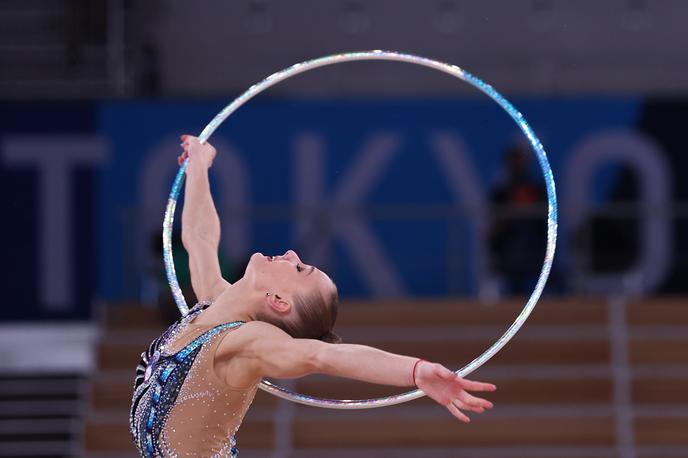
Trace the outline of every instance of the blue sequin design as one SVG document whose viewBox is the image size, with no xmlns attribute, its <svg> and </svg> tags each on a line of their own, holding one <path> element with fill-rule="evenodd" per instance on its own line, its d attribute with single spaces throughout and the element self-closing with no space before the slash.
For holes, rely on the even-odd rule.
<svg viewBox="0 0 688 458">
<path fill-rule="evenodd" d="M 196 358 L 204 344 L 223 331 L 237 327 L 245 322 L 237 321 L 219 325 L 205 332 L 176 353 L 169 355 L 161 354 L 159 349 L 180 326 L 208 306 L 203 303 L 204 307 L 198 308 L 191 314 L 172 325 L 157 339 L 152 342 L 147 351 L 142 354 L 142 359 L 137 369 L 130 415 L 130 428 L 136 446 L 143 457 L 150 458 L 162 456 L 160 437 L 168 415 L 175 403 L 184 382 Z M 237 456 L 238 450 L 234 445 L 231 450 L 231 457 Z"/>
</svg>

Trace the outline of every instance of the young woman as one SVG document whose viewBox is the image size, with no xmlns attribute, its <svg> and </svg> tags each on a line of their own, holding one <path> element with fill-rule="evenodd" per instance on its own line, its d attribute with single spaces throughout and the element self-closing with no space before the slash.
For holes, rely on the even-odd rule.
<svg viewBox="0 0 688 458">
<path fill-rule="evenodd" d="M 417 358 L 389 353 L 369 346 L 342 343 L 333 331 L 337 315 L 337 289 L 333 281 L 321 270 L 305 263 L 291 249 L 279 257 L 253 253 L 243 278 L 231 284 L 222 278 L 217 256 L 221 227 L 210 192 L 208 172 L 216 154 L 215 148 L 191 136 L 182 136 L 184 152 L 178 159 L 179 163 L 188 157 L 182 225 L 182 241 L 188 253 L 192 285 L 198 301 L 187 316 L 179 320 L 149 346 L 138 366 L 131 409 L 130 426 L 137 447 L 143 456 L 237 456 L 235 435 L 263 377 L 294 378 L 320 373 L 387 385 L 418 388 L 461 421 L 471 421 L 460 409 L 481 413 L 493 405 L 488 401 L 472 395 L 467 391 L 495 391 L 495 385 L 460 378 L 444 366 Z"/>
</svg>

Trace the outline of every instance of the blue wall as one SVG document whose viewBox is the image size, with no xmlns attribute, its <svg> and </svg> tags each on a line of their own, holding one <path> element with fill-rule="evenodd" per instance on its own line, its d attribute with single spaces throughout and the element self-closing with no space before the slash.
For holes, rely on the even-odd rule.
<svg viewBox="0 0 688 458">
<path fill-rule="evenodd" d="M 332 191 L 348 180 L 347 172 L 358 159 L 369 152 L 371 142 L 389 143 L 390 157 L 358 206 L 416 205 L 420 210 L 439 205 L 474 205 L 469 196 L 456 196 L 446 168 L 437 161 L 437 136 L 447 137 L 469 163 L 467 170 L 479 185 L 474 189 L 485 198 L 501 169 L 504 151 L 524 138 L 508 116 L 488 100 L 476 99 L 451 100 L 271 100 L 249 104 L 230 118 L 210 140 L 219 147 L 219 158 L 225 148 L 232 151 L 246 172 L 245 204 L 263 212 L 245 219 L 247 235 L 239 249 L 224 234 L 223 253 L 229 258 L 254 251 L 276 254 L 293 247 L 308 251 L 308 242 L 298 238 L 295 220 L 281 214 L 297 202 L 295 191 L 298 172 L 318 176 L 318 170 L 295 171 L 297 154 L 308 150 L 299 141 L 305 136 L 321 144 L 324 189 L 321 204 L 327 209 Z M 142 189 L 149 178 L 144 171 L 158 154 L 169 155 L 168 165 L 154 167 L 156 178 L 161 180 L 146 217 L 161 223 L 166 196 L 175 173 L 180 133 L 198 133 L 226 101 L 191 102 L 179 101 L 88 103 L 84 104 L 25 104 L 0 106 L 0 135 L 4 143 L 19 136 L 56 138 L 68 134 L 100 137 L 106 152 L 99 164 L 75 168 L 70 175 L 74 249 L 69 265 L 75 270 L 73 303 L 60 311 L 46 312 L 37 297 L 40 256 L 36 241 L 39 231 L 51 230 L 39 218 L 40 174 L 28 166 L 16 166 L 4 159 L 0 170 L 8 220 L 2 227 L 7 253 L 3 286 L 20 310 L 6 311 L 3 318 L 28 319 L 33 317 L 76 318 L 88 316 L 89 304 L 94 298 L 120 299 L 144 287 L 140 284 L 126 286 L 128 275 L 138 281 L 141 271 L 127 272 L 132 265 L 137 269 L 149 244 L 144 235 L 134 233 L 134 241 L 125 245 L 121 212 L 134 211 L 145 204 Z M 393 218 L 361 220 L 407 295 L 475 294 L 475 234 L 469 215 L 450 224 L 442 214 L 440 218 L 416 219 Z M 545 144 L 559 189 L 566 189 L 567 169 L 572 152 L 585 139 L 605 131 L 632 130 L 638 125 L 645 104 L 636 98 L 512 99 Z M 336 235 L 329 245 L 331 255 L 326 267 L 337 283 L 343 296 L 379 295 L 386 287 L 372 285 L 361 271 L 361 259 L 351 255 L 351 248 Z M 603 171 L 590 192 L 595 200 L 603 202 L 609 195 L 615 172 Z M 233 217 L 223 210 L 229 199 L 225 190 L 215 194 L 224 226 Z M 213 189 L 227 188 L 216 176 Z M 567 255 L 565 247 L 558 253 L 565 262 Z"/>
</svg>

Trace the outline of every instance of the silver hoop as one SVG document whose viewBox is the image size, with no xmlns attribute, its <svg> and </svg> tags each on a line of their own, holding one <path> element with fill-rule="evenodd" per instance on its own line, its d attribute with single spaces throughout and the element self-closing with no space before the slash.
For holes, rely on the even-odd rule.
<svg viewBox="0 0 688 458">
<path fill-rule="evenodd" d="M 552 172 L 543 146 L 520 112 L 491 86 L 457 66 L 418 56 L 388 51 L 375 50 L 331 55 L 299 63 L 271 75 L 259 83 L 252 86 L 221 111 L 205 128 L 199 136 L 200 142 L 205 142 L 227 117 L 249 100 L 266 89 L 290 77 L 316 68 L 339 63 L 368 60 L 381 60 L 403 62 L 429 67 L 451 75 L 467 82 L 489 96 L 509 114 L 526 136 L 538 159 L 545 181 L 548 199 L 547 245 L 544 262 L 536 285 L 523 309 L 508 329 L 491 347 L 460 370 L 455 371 L 458 375 L 464 377 L 480 367 L 499 351 L 518 331 L 531 313 L 540 297 L 551 269 L 556 245 L 558 213 L 555 186 Z M 276 396 L 299 403 L 312 406 L 336 409 L 366 409 L 394 405 L 422 397 L 424 393 L 418 389 L 401 394 L 379 398 L 356 400 L 342 400 L 318 398 L 294 392 L 263 379 L 258 387 Z M 175 272 L 172 254 L 172 228 L 176 204 L 188 161 L 188 157 L 181 166 L 173 184 L 169 197 L 163 224 L 163 256 L 168 280 L 176 303 L 182 315 L 186 315 L 189 310 L 178 283 Z"/>
</svg>

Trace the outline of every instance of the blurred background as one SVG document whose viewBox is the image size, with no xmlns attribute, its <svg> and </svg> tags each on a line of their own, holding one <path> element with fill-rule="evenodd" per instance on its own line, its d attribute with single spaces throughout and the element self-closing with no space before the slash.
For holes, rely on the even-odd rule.
<svg viewBox="0 0 688 458">
<path fill-rule="evenodd" d="M 164 207 L 177 166 L 180 133 L 198 134 L 219 110 L 250 85 L 291 64 L 326 54 L 384 48 L 417 54 L 459 65 L 502 91 L 526 117 L 545 146 L 552 165 L 560 204 L 559 238 L 554 267 L 542 299 L 518 336 L 473 377 L 496 383 L 495 408 L 466 426 L 426 399 L 380 410 L 341 412 L 300 406 L 259 393 L 237 436 L 241 457 L 687 457 L 688 453 L 688 195 L 685 122 L 688 116 L 687 3 L 679 0 L 609 0 L 425 1 L 367 0 L 105 1 L 1 0 L 0 5 L 0 186 L 2 190 L 2 289 L 6 299 L 0 315 L 0 457 L 135 457 L 126 419 L 139 352 L 177 315 L 164 275 L 160 241 Z M 225 277 L 237 279 L 252 251 L 278 255 L 291 247 L 335 278 L 342 301 L 338 331 L 346 340 L 462 367 L 486 349 L 515 319 L 536 282 L 544 254 L 546 201 L 543 178 L 521 131 L 496 104 L 465 83 L 438 72 L 401 63 L 367 62 L 322 68 L 286 81 L 242 107 L 210 139 L 220 152 L 210 175 L 223 230 L 220 258 Z M 315 376 L 283 383 L 308 394 L 350 399 L 396 393 L 398 389 Z M 177 272 L 188 301 L 193 303 L 184 249 L 174 240 Z"/>
</svg>

